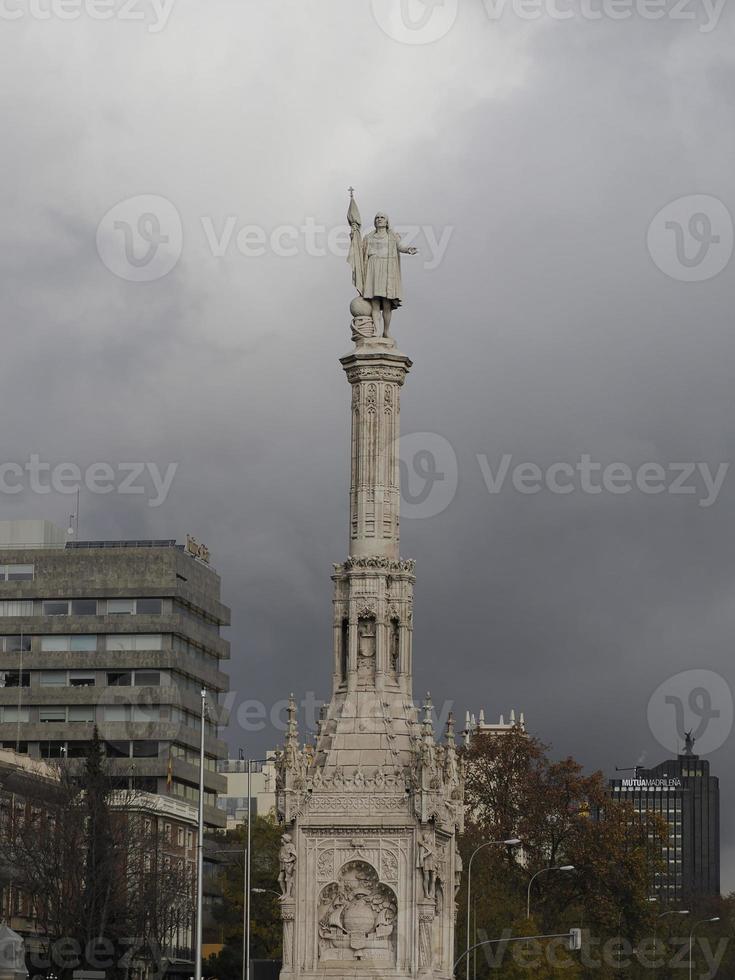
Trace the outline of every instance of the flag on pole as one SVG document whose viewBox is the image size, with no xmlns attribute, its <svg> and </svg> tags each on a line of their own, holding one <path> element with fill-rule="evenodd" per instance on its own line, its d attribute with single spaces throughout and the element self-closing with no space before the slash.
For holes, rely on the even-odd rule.
<svg viewBox="0 0 735 980">
<path fill-rule="evenodd" d="M 347 216 L 351 231 L 351 242 L 347 262 L 351 265 L 353 282 L 359 294 L 362 295 L 364 287 L 364 262 L 361 231 L 361 216 L 356 202 L 354 198 L 354 189 L 349 187 L 350 201 Z"/>
</svg>

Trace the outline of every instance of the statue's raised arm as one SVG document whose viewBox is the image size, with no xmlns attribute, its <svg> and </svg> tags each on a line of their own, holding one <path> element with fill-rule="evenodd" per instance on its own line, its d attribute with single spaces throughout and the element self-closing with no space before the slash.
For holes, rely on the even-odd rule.
<svg viewBox="0 0 735 980">
<path fill-rule="evenodd" d="M 354 300 L 351 306 L 353 314 L 353 331 L 359 337 L 389 337 L 390 324 L 393 310 L 403 304 L 400 253 L 414 255 L 418 250 L 414 247 L 403 246 L 399 235 L 392 230 L 388 216 L 383 212 L 377 212 L 374 221 L 374 230 L 363 239 L 361 235 L 361 217 L 351 187 L 348 220 L 351 230 L 351 243 L 348 259 L 353 271 L 353 283 L 365 303 Z M 370 318 L 372 325 L 365 322 Z"/>
</svg>

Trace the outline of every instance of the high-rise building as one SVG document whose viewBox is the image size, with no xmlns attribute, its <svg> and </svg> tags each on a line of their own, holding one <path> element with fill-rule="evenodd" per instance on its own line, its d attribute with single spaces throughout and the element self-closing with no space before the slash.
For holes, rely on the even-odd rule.
<svg viewBox="0 0 735 980">
<path fill-rule="evenodd" d="M 174 540 L 111 541 L 66 541 L 66 535 L 46 522 L 0 522 L 0 746 L 43 760 L 83 757 L 96 724 L 112 767 L 121 784 L 192 803 L 198 802 L 201 688 L 207 688 L 210 711 L 205 723 L 205 821 L 215 827 L 226 823 L 216 799 L 227 783 L 217 771 L 217 761 L 226 756 L 226 747 L 218 733 L 218 696 L 228 689 L 228 678 L 220 668 L 229 655 L 229 643 L 219 632 L 229 621 L 229 609 L 220 601 L 220 578 L 205 560 L 207 552 L 191 542 L 178 546 Z"/>
<path fill-rule="evenodd" d="M 654 896 L 664 903 L 673 904 L 687 902 L 690 897 L 720 895 L 720 845 L 719 782 L 717 777 L 710 775 L 709 762 L 694 754 L 692 739 L 688 738 L 685 752 L 652 768 L 636 767 L 633 777 L 609 780 L 610 791 L 615 800 L 629 801 L 637 813 L 653 811 L 661 815 L 669 825 L 670 835 L 663 854 L 664 870 L 656 873 Z"/>
</svg>

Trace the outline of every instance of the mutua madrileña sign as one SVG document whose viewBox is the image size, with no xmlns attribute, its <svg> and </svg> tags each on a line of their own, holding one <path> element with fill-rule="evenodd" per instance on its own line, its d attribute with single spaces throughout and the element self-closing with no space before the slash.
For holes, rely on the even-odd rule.
<svg viewBox="0 0 735 980">
<path fill-rule="evenodd" d="M 681 788 L 682 784 L 681 779 L 676 777 L 665 777 L 663 778 L 626 778 L 621 780 L 622 786 L 625 789 Z"/>
</svg>

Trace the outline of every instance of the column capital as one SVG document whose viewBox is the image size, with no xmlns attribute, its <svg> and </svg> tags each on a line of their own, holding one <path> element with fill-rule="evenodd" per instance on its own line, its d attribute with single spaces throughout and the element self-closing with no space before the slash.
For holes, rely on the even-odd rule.
<svg viewBox="0 0 735 980">
<path fill-rule="evenodd" d="M 394 349 L 362 347 L 340 358 L 340 362 L 345 370 L 349 383 L 354 384 L 364 381 L 381 381 L 402 385 L 412 365 L 412 361 L 404 354 Z"/>
</svg>

